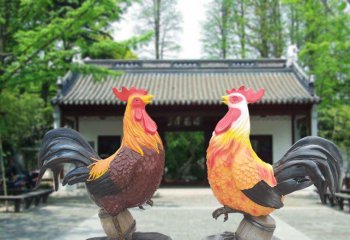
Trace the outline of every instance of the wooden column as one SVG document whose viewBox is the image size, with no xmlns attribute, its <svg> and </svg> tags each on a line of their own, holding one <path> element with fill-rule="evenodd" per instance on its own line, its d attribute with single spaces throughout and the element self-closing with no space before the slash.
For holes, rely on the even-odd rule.
<svg viewBox="0 0 350 240">
<path fill-rule="evenodd" d="M 310 113 L 306 115 L 306 120 L 307 134 L 309 137 L 311 134 L 311 128 L 312 124 L 311 123 L 312 119 L 311 117 L 311 113 Z"/>
<path fill-rule="evenodd" d="M 79 116 L 77 115 L 75 115 L 75 130 L 78 131 L 79 131 Z"/>
<path fill-rule="evenodd" d="M 292 144 L 294 144 L 296 139 L 295 138 L 295 116 L 294 113 L 291 117 L 291 124 L 292 138 Z"/>
</svg>

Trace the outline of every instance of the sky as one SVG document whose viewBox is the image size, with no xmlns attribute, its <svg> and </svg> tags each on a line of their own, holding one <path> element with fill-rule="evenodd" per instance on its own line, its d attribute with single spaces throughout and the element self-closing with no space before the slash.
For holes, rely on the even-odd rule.
<svg viewBox="0 0 350 240">
<path fill-rule="evenodd" d="M 178 0 L 177 6 L 182 15 L 182 32 L 179 39 L 181 48 L 180 52 L 176 55 L 174 55 L 173 59 L 197 59 L 202 57 L 201 46 L 201 24 L 205 21 L 205 17 L 206 7 L 211 0 Z M 113 24 L 114 31 L 113 36 L 118 41 L 122 40 L 126 40 L 134 35 L 134 29 L 135 25 L 134 22 L 133 17 L 138 9 L 132 6 L 124 16 L 123 20 L 117 23 Z"/>
</svg>

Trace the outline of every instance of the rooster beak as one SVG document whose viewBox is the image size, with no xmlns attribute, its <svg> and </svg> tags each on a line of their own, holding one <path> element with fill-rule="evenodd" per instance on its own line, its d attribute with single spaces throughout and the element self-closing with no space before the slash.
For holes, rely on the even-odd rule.
<svg viewBox="0 0 350 240">
<path fill-rule="evenodd" d="M 148 104 L 152 102 L 152 99 L 155 97 L 152 95 L 147 95 L 141 98 L 145 104 Z"/>
<path fill-rule="evenodd" d="M 228 104 L 228 102 L 229 96 L 225 95 L 227 96 L 222 96 L 222 103 L 226 104 L 227 106 Z"/>
</svg>

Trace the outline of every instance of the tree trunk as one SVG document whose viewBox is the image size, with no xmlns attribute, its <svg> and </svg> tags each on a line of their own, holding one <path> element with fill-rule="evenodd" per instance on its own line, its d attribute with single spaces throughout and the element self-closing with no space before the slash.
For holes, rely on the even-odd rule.
<svg viewBox="0 0 350 240">
<path fill-rule="evenodd" d="M 160 12 L 161 0 L 153 0 L 154 8 L 154 22 L 155 42 L 154 41 L 155 47 L 155 56 L 157 60 L 160 59 L 162 59 L 162 57 L 160 54 Z"/>
<path fill-rule="evenodd" d="M 241 38 L 240 36 L 241 54 L 241 58 L 244 59 L 246 58 L 246 41 L 245 24 L 245 11 L 244 0 L 241 0 L 240 3 L 240 32 Z"/>
<path fill-rule="evenodd" d="M 221 55 L 222 59 L 226 59 L 227 55 L 227 14 L 227 7 L 225 4 L 225 2 L 223 2 L 221 8 L 221 45 Z"/>
<path fill-rule="evenodd" d="M 271 33 L 272 41 L 272 51 L 273 57 L 280 58 L 282 54 L 283 50 L 283 45 L 284 41 L 283 36 L 283 29 L 281 16 L 280 1 L 278 0 L 273 0 L 272 9 L 271 21 L 268 28 L 272 29 Z"/>
<path fill-rule="evenodd" d="M 49 95 L 50 84 L 49 81 L 45 81 L 43 84 L 42 82 L 40 94 L 42 99 L 43 99 L 45 106 L 46 107 L 48 103 Z"/>
<path fill-rule="evenodd" d="M 268 1 L 264 0 L 259 7 L 261 8 L 257 11 L 260 11 L 261 17 L 260 21 L 261 25 L 260 32 L 261 39 L 260 54 L 262 58 L 267 58 L 268 56 L 268 33 L 268 24 L 267 11 L 268 9 L 267 2 Z"/>
</svg>

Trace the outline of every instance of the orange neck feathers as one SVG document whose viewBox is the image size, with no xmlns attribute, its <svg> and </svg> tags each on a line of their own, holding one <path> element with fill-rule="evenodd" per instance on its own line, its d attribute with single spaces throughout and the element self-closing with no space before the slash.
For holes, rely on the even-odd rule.
<svg viewBox="0 0 350 240">
<path fill-rule="evenodd" d="M 137 152 L 143 156 L 143 152 L 142 148 L 147 148 L 158 152 L 163 149 L 163 144 L 157 131 L 154 134 L 147 132 L 140 122 L 135 120 L 134 114 L 135 114 L 134 110 L 129 103 L 124 114 L 123 127 L 123 137 L 121 147 L 128 147 Z"/>
<path fill-rule="evenodd" d="M 253 149 L 249 138 L 250 132 L 250 123 L 248 105 L 249 103 L 253 103 L 259 101 L 263 97 L 265 90 L 261 88 L 258 92 L 254 92 L 251 88 L 246 89 L 244 85 L 239 88 L 225 91 L 228 95 L 222 97 L 224 102 L 229 108 L 229 110 L 223 118 L 217 124 L 207 150 L 207 160 L 208 168 L 213 167 L 216 161 L 224 161 L 229 163 L 233 161 L 236 156 L 242 156 L 242 149 L 248 150 L 252 155 L 256 155 Z"/>
<path fill-rule="evenodd" d="M 163 149 L 162 142 L 158 134 L 156 124 L 148 115 L 145 110 L 145 105 L 148 104 L 153 97 L 152 95 L 147 95 L 147 91 L 143 89 L 136 89 L 134 86 L 129 89 L 122 87 L 121 91 L 113 87 L 113 91 L 117 98 L 122 101 L 127 102 L 126 110 L 124 115 L 123 136 L 121 147 L 111 156 L 103 160 L 93 159 L 95 162 L 89 165 L 90 173 L 88 181 L 91 181 L 97 179 L 107 172 L 110 164 L 115 158 L 119 151 L 123 147 L 128 147 L 143 156 L 144 155 L 143 148 L 153 150 L 158 153 Z"/>
<path fill-rule="evenodd" d="M 240 142 L 244 142 L 248 141 L 249 143 L 250 127 L 250 122 L 248 106 L 245 104 L 240 104 L 238 109 L 240 113 L 239 117 L 232 122 L 231 122 L 230 126 L 227 131 L 224 132 L 220 134 L 216 134 L 214 130 L 212 139 L 213 139 L 220 142 L 220 143 L 225 145 L 230 143 L 231 141 Z"/>
<path fill-rule="evenodd" d="M 242 144 L 248 148 L 252 148 L 249 137 L 250 133 L 250 126 L 249 113 L 247 105 L 240 107 L 241 114 L 238 119 L 233 122 L 228 130 L 220 134 L 216 134 L 214 131 L 207 150 L 207 155 L 208 163 L 213 164 L 215 160 L 219 156 L 225 156 L 229 159 L 234 159 L 234 157 L 240 150 Z"/>
</svg>

